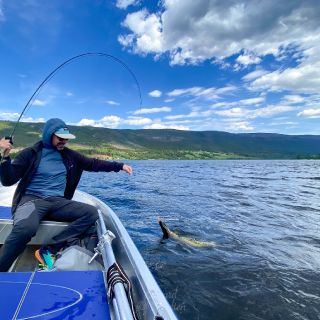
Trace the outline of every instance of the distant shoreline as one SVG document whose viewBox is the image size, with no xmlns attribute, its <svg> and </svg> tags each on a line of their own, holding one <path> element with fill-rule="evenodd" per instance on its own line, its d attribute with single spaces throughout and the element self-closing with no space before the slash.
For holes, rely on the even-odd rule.
<svg viewBox="0 0 320 320">
<path fill-rule="evenodd" d="M 296 157 L 280 157 L 276 158 L 256 157 L 246 157 L 238 155 L 232 154 L 228 154 L 198 151 L 186 150 L 181 150 L 177 151 L 169 150 L 166 152 L 159 151 L 159 157 L 155 157 L 157 151 L 153 150 L 143 150 L 143 151 L 131 149 L 121 149 L 120 151 L 117 149 L 111 150 L 106 154 L 100 153 L 98 148 L 85 149 L 83 150 L 76 147 L 69 145 L 70 149 L 77 151 L 89 157 L 92 157 L 104 160 L 114 161 L 123 160 L 320 160 L 320 156 L 316 157 L 304 157 L 300 156 Z M 19 147 L 21 148 L 13 149 L 11 153 L 11 157 L 14 158 L 23 148 Z M 165 157 L 167 152 L 167 157 Z"/>
<path fill-rule="evenodd" d="M 239 134 L 217 131 L 187 131 L 168 129 L 118 129 L 100 128 L 85 126 L 69 126 L 70 130 L 76 135 L 77 139 L 69 143 L 70 148 L 86 155 L 111 160 L 120 160 L 124 159 L 137 160 L 159 159 L 166 160 L 193 160 L 262 159 L 320 159 L 320 135 L 286 135 L 270 133 L 243 133 Z M 28 123 L 22 122 L 17 128 L 14 138 L 14 151 L 32 145 L 41 138 L 43 123 Z M 7 136 L 12 130 L 15 123 L 8 121 L 0 121 L 0 137 Z"/>
</svg>

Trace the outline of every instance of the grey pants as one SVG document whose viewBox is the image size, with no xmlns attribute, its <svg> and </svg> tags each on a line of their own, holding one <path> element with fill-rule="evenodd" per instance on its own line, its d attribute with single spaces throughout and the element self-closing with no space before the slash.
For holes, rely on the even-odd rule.
<svg viewBox="0 0 320 320">
<path fill-rule="evenodd" d="M 63 222 L 70 222 L 69 226 L 61 232 L 53 237 L 49 244 L 53 251 L 57 251 L 64 246 L 73 242 L 87 231 L 95 222 L 98 218 L 98 213 L 96 208 L 90 205 L 59 197 L 51 197 L 44 199 L 35 196 L 27 195 L 22 198 L 17 209 L 14 214 L 14 223 L 12 231 L 7 238 L 4 244 L 0 250 L 0 271 L 3 272 L 8 270 L 14 261 L 24 250 L 27 244 L 36 233 L 42 219 Z"/>
</svg>

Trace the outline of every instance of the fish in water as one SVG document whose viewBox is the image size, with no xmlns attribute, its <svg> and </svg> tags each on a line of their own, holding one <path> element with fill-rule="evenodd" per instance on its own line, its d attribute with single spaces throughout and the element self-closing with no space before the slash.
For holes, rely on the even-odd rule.
<svg viewBox="0 0 320 320">
<path fill-rule="evenodd" d="M 158 222 L 162 230 L 163 234 L 163 238 L 167 239 L 169 237 L 174 239 L 184 244 L 186 244 L 193 247 L 202 248 L 200 247 L 206 248 L 210 247 L 214 247 L 217 245 L 213 242 L 203 241 L 194 239 L 189 237 L 180 235 L 170 230 L 167 226 L 162 220 L 158 218 Z"/>
</svg>

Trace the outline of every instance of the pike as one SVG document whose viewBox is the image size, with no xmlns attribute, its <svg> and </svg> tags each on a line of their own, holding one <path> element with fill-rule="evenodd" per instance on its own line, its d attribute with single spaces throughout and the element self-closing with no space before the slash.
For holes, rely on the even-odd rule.
<svg viewBox="0 0 320 320">
<path fill-rule="evenodd" d="M 216 246 L 216 242 L 198 240 L 196 239 L 185 236 L 180 235 L 170 230 L 164 222 L 159 218 L 158 217 L 158 222 L 163 233 L 163 238 L 165 239 L 169 238 L 169 237 L 187 245 L 198 248 L 212 248 Z"/>
</svg>

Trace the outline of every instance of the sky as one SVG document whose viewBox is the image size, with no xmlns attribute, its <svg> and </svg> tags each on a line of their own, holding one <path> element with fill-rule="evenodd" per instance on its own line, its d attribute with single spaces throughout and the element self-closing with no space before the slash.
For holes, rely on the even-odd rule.
<svg viewBox="0 0 320 320">
<path fill-rule="evenodd" d="M 53 70 L 70 58 L 86 53 L 103 53 L 107 55 L 92 55 L 76 59 L 59 70 L 40 90 L 22 117 L 22 121 L 43 122 L 56 116 L 73 125 L 86 125 L 119 129 L 162 129 L 166 128 L 197 131 L 224 131 L 236 133 L 248 133 L 259 132 L 289 134 L 320 134 L 320 22 L 320 0 L 289 1 L 267 0 L 237 1 L 233 0 L 161 0 L 157 1 L 127 0 L 0 0 L 0 120 L 16 121 L 27 102 L 40 84 Z"/>
</svg>

